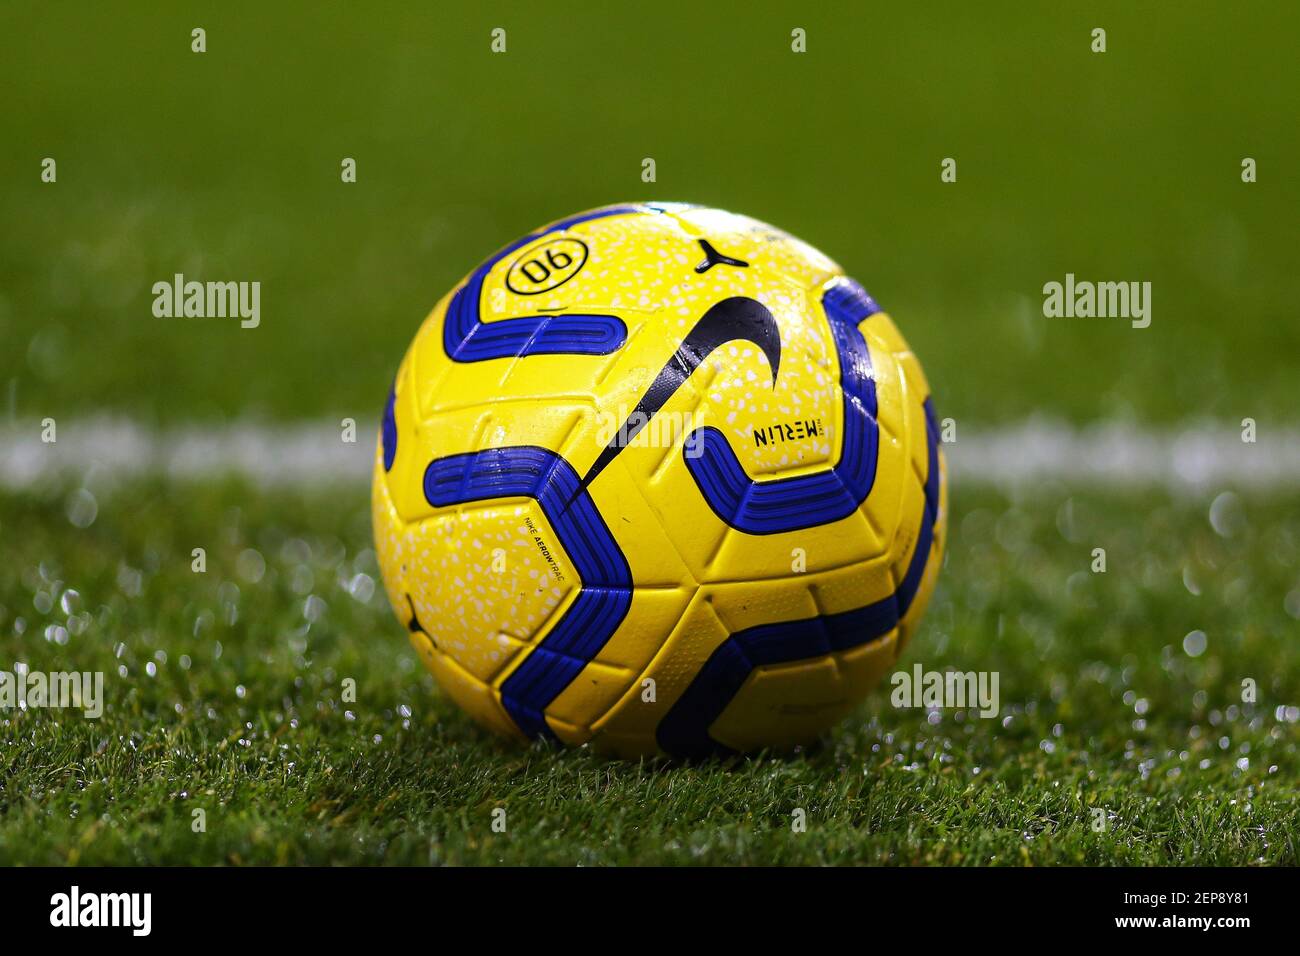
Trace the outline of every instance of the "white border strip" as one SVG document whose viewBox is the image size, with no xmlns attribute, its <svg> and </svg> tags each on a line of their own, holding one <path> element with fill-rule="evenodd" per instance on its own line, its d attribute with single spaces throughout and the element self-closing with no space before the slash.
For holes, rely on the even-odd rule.
<svg viewBox="0 0 1300 956">
<path fill-rule="evenodd" d="M 56 442 L 44 443 L 39 422 L 0 424 L 0 487 L 17 490 L 51 481 L 162 476 L 174 480 L 203 480 L 236 475 L 261 486 L 363 484 L 370 478 L 377 432 L 375 422 L 358 423 L 355 443 L 344 443 L 340 423 L 322 422 L 276 426 L 245 422 L 222 426 L 188 426 L 158 431 L 120 417 L 59 422 Z M 1012 488 L 1052 481 L 1078 486 L 1161 487 L 1202 492 L 1225 486 L 1262 490 L 1300 489 L 1300 430 L 1261 431 L 1256 443 L 1243 443 L 1239 429 L 1206 423 L 1162 431 L 1114 422 L 1078 429 L 1056 421 L 1035 419 L 1006 427 L 978 429 L 958 425 L 957 441 L 943 445 L 953 481 Z"/>
</svg>

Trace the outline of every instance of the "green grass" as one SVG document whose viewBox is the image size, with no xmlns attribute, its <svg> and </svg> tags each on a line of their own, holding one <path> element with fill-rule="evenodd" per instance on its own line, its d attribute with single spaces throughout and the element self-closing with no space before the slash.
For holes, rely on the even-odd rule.
<svg viewBox="0 0 1300 956">
<path fill-rule="evenodd" d="M 821 746 L 806 753 L 687 765 L 612 762 L 590 752 L 510 745 L 487 736 L 441 696 L 415 659 L 380 592 L 354 595 L 341 583 L 376 576 L 363 489 L 253 494 L 242 486 L 142 485 L 96 489 L 98 517 L 82 531 L 68 523 L 69 488 L 51 486 L 1 499 L 0 668 L 105 670 L 107 707 L 100 721 L 63 710 L 0 711 L 0 863 L 712 863 L 887 863 L 1300 864 L 1297 727 L 1284 713 L 1300 704 L 1299 592 L 1300 511 L 1295 498 L 1243 498 L 1234 537 L 1216 535 L 1207 518 L 1208 499 L 1075 493 L 1054 485 L 1014 501 L 991 491 L 956 489 L 948 563 L 925 626 L 902 664 L 1000 672 L 1002 717 L 894 709 L 880 690 Z M 1181 644 L 1193 629 L 1207 634 L 1206 652 L 1191 658 Z M 1107 548 L 1107 573 L 1088 571 L 1093 547 Z M 190 571 L 194 547 L 207 548 L 207 573 Z M 1258 703 L 1241 703 L 1241 680 L 1258 683 Z M 794 808 L 807 811 L 807 833 L 790 831 Z M 1110 829 L 1093 832 L 1091 809 L 1104 809 Z M 507 812 L 505 834 L 491 832 L 491 813 Z M 356 702 L 342 701 L 344 678 L 356 679 Z M 191 831 L 194 809 L 206 811 L 206 833 Z"/>
<path fill-rule="evenodd" d="M 1078 421 L 1111 415 L 1164 424 L 1194 417 L 1291 421 L 1300 402 L 1294 244 L 1300 201 L 1300 87 L 1292 79 L 1300 7 L 1272 2 L 896 4 L 595 4 L 555 0 L 542 4 L 175 3 L 126 13 L 120 5 L 12 4 L 0 9 L 0 88 L 5 91 L 0 183 L 0 408 L 26 421 L 118 410 L 146 420 L 376 416 L 404 346 L 436 299 L 488 254 L 536 225 L 583 208 L 628 199 L 686 200 L 735 209 L 790 229 L 835 257 L 891 311 L 925 363 L 945 416 L 992 423 L 1043 411 Z M 150 286 L 179 272 L 196 279 L 262 281 L 263 326 L 242 332 L 233 321 L 153 319 Z M 1134 332 L 1123 320 L 1043 319 L 1041 286 L 1069 272 L 1088 279 L 1152 281 L 1153 326 Z M 508 29 L 508 53 L 489 53 L 489 30 Z M 340 183 L 342 157 L 357 158 L 359 182 Z M 1090 53 L 1091 29 L 1108 29 L 1108 53 Z M 940 183 L 941 158 L 958 159 L 958 182 Z M 42 158 L 58 160 L 58 183 L 39 182 Z M 208 30 L 208 52 L 190 53 L 190 30 Z M 807 30 L 808 53 L 790 53 L 790 30 Z M 1259 182 L 1241 183 L 1240 161 L 1258 160 Z M 641 182 L 642 158 L 657 160 L 657 183 Z"/>
</svg>

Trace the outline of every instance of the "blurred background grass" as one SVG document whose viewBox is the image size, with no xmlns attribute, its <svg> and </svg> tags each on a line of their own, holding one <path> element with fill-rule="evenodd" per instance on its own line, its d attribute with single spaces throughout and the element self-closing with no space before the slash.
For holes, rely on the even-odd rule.
<svg viewBox="0 0 1300 956">
<path fill-rule="evenodd" d="M 1294 50 L 1300 7 L 1262 3 L 859 5 L 649 3 L 487 5 L 175 3 L 161 9 L 59 3 L 0 7 L 0 379 L 7 416 L 28 418 L 122 411 L 152 422 L 377 414 L 394 367 L 418 323 L 441 294 L 492 250 L 537 225 L 576 210 L 625 199 L 687 200 L 739 210 L 787 229 L 832 254 L 892 312 L 923 359 L 945 416 L 988 423 L 1044 412 L 1078 421 L 1106 415 L 1158 423 L 1197 417 L 1294 418 L 1300 387 L 1298 126 Z M 179 271 L 189 278 L 262 281 L 262 327 L 243 332 L 235 321 L 154 319 L 150 285 Z M 1153 326 L 1134 332 L 1124 320 L 1042 318 L 1042 285 L 1069 272 L 1082 278 L 1153 282 Z M 489 30 L 507 28 L 508 53 L 489 52 Z M 1242 157 L 1259 161 L 1259 183 L 1240 182 Z M 342 157 L 357 158 L 357 184 L 339 182 Z M 1108 30 L 1108 53 L 1090 53 L 1091 28 Z M 958 183 L 940 183 L 940 160 L 957 158 Z M 791 28 L 807 30 L 808 54 L 790 53 Z M 45 156 L 58 160 L 58 184 L 39 182 Z M 190 52 L 190 29 L 206 28 L 208 52 Z M 641 183 L 642 158 L 656 159 L 658 183 Z"/>
</svg>

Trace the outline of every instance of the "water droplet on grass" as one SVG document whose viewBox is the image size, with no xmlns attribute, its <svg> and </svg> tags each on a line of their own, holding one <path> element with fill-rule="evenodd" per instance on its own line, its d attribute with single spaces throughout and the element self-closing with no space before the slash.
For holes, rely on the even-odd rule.
<svg viewBox="0 0 1300 956">
<path fill-rule="evenodd" d="M 313 622 L 320 619 L 326 612 L 328 607 L 325 601 L 318 596 L 313 594 L 308 596 L 304 603 L 303 614 L 306 619 Z"/>
<path fill-rule="evenodd" d="M 1294 618 L 1300 620 L 1300 587 L 1289 592 L 1284 599 L 1284 608 L 1289 615 Z"/>
<path fill-rule="evenodd" d="M 98 504 L 96 498 L 86 488 L 79 488 L 70 494 L 65 503 L 65 508 L 68 519 L 72 525 L 80 529 L 88 528 L 96 520 L 98 512 Z"/>
<path fill-rule="evenodd" d="M 1222 493 L 1215 498 L 1210 507 L 1209 514 L 1210 524 L 1217 534 L 1225 538 L 1232 537 L 1241 532 L 1246 526 L 1245 514 L 1239 497 L 1231 491 Z"/>
<path fill-rule="evenodd" d="M 347 590 L 354 599 L 364 604 L 370 601 L 375 591 L 375 582 L 370 576 L 364 573 L 358 573 L 348 582 Z"/>
<path fill-rule="evenodd" d="M 65 615 L 72 615 L 80 611 L 82 603 L 80 593 L 72 589 L 67 589 L 63 593 L 60 599 L 60 607 Z"/>
<path fill-rule="evenodd" d="M 138 597 L 142 590 L 143 576 L 141 571 L 126 565 L 121 565 L 118 571 L 116 582 L 120 590 L 129 597 Z"/>
<path fill-rule="evenodd" d="M 1197 657 L 1204 653 L 1207 647 L 1208 641 L 1206 633 L 1200 630 L 1194 630 L 1186 635 L 1182 643 L 1183 650 L 1190 657 Z"/>
<path fill-rule="evenodd" d="M 312 570 L 306 563 L 295 566 L 291 574 L 290 585 L 291 589 L 295 594 L 302 595 L 310 593 L 315 584 L 315 578 Z"/>
<path fill-rule="evenodd" d="M 236 571 L 239 576 L 250 583 L 257 583 L 261 581 L 266 571 L 266 563 L 260 552 L 250 548 L 241 552 L 236 560 Z"/>
</svg>

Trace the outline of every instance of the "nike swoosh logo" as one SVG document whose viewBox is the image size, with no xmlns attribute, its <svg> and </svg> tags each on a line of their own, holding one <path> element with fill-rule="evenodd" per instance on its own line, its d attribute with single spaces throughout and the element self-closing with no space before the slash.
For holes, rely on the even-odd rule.
<svg viewBox="0 0 1300 956">
<path fill-rule="evenodd" d="M 773 387 L 776 382 L 781 356 L 781 345 L 779 331 L 775 318 L 762 303 L 747 297 L 731 297 L 715 304 L 700 318 L 656 377 L 635 408 L 581 480 L 575 498 L 595 479 L 636 436 L 709 355 L 724 343 L 739 340 L 751 341 L 765 354 L 771 367 Z"/>
<path fill-rule="evenodd" d="M 439 648 L 436 639 L 426 631 L 420 622 L 412 599 L 410 594 L 406 592 L 405 596 L 408 602 L 411 614 L 410 619 L 407 624 L 408 630 L 412 633 L 423 633 L 430 641 L 435 650 Z"/>
</svg>

